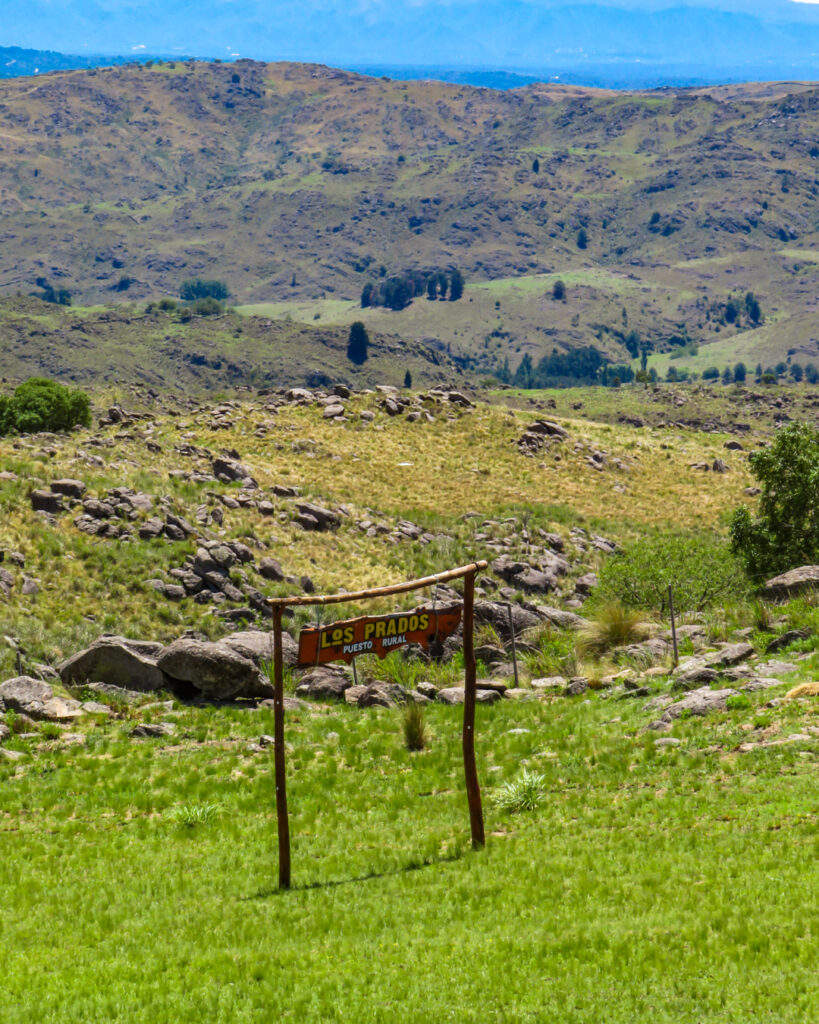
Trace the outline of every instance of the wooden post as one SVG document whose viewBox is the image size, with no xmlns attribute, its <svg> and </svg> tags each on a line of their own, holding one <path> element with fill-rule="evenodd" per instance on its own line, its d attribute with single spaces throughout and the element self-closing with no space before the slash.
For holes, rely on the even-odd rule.
<svg viewBox="0 0 819 1024">
<path fill-rule="evenodd" d="M 470 571 L 465 575 L 463 622 L 465 677 L 464 711 L 462 741 L 466 787 L 470 817 L 472 844 L 475 849 L 483 847 L 485 843 L 484 826 L 480 790 L 476 766 L 474 741 L 476 692 L 476 668 L 473 639 L 474 617 L 474 591 L 475 571 Z"/>
<path fill-rule="evenodd" d="M 282 631 L 282 606 L 275 603 L 272 607 L 274 632 L 274 760 L 276 795 L 279 869 L 279 889 L 290 889 L 291 880 L 289 822 L 287 805 L 285 755 Z"/>
<path fill-rule="evenodd" d="M 507 601 L 506 605 L 511 639 L 515 686 L 519 688 L 518 669 L 516 651 L 516 640 L 511 603 Z"/>
<path fill-rule="evenodd" d="M 670 583 L 668 589 L 669 606 L 670 610 L 671 626 L 673 650 L 674 667 L 676 668 L 679 663 L 678 644 L 677 640 L 673 594 L 673 589 Z"/>
</svg>

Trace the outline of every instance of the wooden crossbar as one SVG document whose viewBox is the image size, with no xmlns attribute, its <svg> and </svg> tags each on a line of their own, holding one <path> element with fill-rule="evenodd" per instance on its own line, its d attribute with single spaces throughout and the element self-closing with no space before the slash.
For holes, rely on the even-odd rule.
<svg viewBox="0 0 819 1024">
<path fill-rule="evenodd" d="M 464 577 L 472 573 L 486 569 L 488 563 L 482 560 L 464 566 L 415 580 L 392 585 L 353 592 L 348 592 L 331 595 L 314 595 L 291 597 L 275 597 L 266 599 L 268 604 L 279 607 L 292 606 L 306 606 L 325 605 L 350 602 L 407 592 Z"/>
</svg>

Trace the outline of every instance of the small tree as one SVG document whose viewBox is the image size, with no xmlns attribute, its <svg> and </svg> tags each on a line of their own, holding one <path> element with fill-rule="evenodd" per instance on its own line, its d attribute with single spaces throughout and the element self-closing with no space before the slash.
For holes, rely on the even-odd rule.
<svg viewBox="0 0 819 1024">
<path fill-rule="evenodd" d="M 432 275 L 427 279 L 427 283 L 426 287 L 428 300 L 433 301 L 437 300 L 437 275 Z"/>
<path fill-rule="evenodd" d="M 553 300 L 560 301 L 565 301 L 566 295 L 566 288 L 565 284 L 561 279 L 557 279 L 553 284 L 552 295 Z"/>
<path fill-rule="evenodd" d="M 535 174 L 539 173 L 540 168 L 540 164 L 539 159 L 535 157 L 532 164 L 532 170 Z"/>
<path fill-rule="evenodd" d="M 733 550 L 743 559 L 750 575 L 756 581 L 798 566 L 819 561 L 819 429 L 807 423 L 791 423 L 777 433 L 771 445 L 750 455 L 749 462 L 761 488 L 758 511 L 755 517 L 745 505 L 735 510 L 730 527 Z"/>
<path fill-rule="evenodd" d="M 448 288 L 448 280 L 445 273 L 438 273 L 438 285 L 440 297 L 443 301 L 446 297 Z"/>
<path fill-rule="evenodd" d="M 793 363 L 790 368 L 790 374 L 794 382 L 798 383 L 802 381 L 804 375 L 802 367 L 799 363 Z"/>
<path fill-rule="evenodd" d="M 361 308 L 366 308 L 372 305 L 374 286 L 370 281 L 363 286 L 360 302 Z"/>
<path fill-rule="evenodd" d="M 587 248 L 588 238 L 587 234 L 586 229 L 581 227 L 577 235 L 577 247 L 582 250 L 585 250 Z"/>
<path fill-rule="evenodd" d="M 91 420 L 89 396 L 80 390 L 69 388 L 47 378 L 31 378 L 18 386 L 10 398 L 0 396 L 0 435 L 13 432 L 32 433 L 43 431 L 66 431 L 79 424 L 89 427 Z"/>
<path fill-rule="evenodd" d="M 733 373 L 729 367 L 725 367 L 722 374 L 722 381 L 724 385 L 730 385 L 733 381 Z"/>
<path fill-rule="evenodd" d="M 412 387 L 412 377 L 411 373 L 408 368 L 405 373 L 404 380 L 404 388 L 409 389 Z"/>
<path fill-rule="evenodd" d="M 457 301 L 462 297 L 464 289 L 464 279 L 461 271 L 455 268 L 450 275 L 450 288 L 449 301 Z"/>
<path fill-rule="evenodd" d="M 356 365 L 362 365 L 367 360 L 368 356 L 369 337 L 365 326 L 361 321 L 356 321 L 351 325 L 348 340 L 347 355 L 348 359 Z"/>
<path fill-rule="evenodd" d="M 193 301 L 204 298 L 211 298 L 221 301 L 226 299 L 229 294 L 229 290 L 225 282 L 218 280 L 209 280 L 198 278 L 183 281 L 180 287 L 180 298 L 186 301 Z"/>
<path fill-rule="evenodd" d="M 734 367 L 733 378 L 736 383 L 742 383 L 746 381 L 747 371 L 745 364 L 739 361 Z"/>
</svg>

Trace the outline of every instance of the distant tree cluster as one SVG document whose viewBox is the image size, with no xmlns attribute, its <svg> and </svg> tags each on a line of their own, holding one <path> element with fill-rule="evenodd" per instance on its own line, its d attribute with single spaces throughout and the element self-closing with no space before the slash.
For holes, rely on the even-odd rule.
<svg viewBox="0 0 819 1024">
<path fill-rule="evenodd" d="M 810 384 L 816 384 L 819 380 L 819 370 L 814 363 L 810 362 L 804 366 L 796 362 L 788 363 L 781 361 L 774 366 L 763 368 L 762 364 L 758 363 L 753 373 L 753 378 L 756 383 L 775 384 L 780 380 L 790 378 L 795 384 L 804 381 Z M 721 371 L 715 366 L 707 367 L 702 373 L 702 380 L 707 381 L 716 381 L 721 380 L 723 384 L 740 383 L 746 382 L 750 372 L 743 362 L 738 362 L 733 368 L 726 366 Z"/>
<path fill-rule="evenodd" d="M 45 277 L 38 277 L 35 282 L 37 286 L 42 291 L 35 296 L 46 302 L 67 306 L 71 305 L 72 296 L 70 291 L 64 288 L 55 288 Z"/>
<path fill-rule="evenodd" d="M 226 300 L 229 294 L 229 289 L 224 281 L 197 278 L 183 281 L 180 287 L 180 298 L 185 301 L 192 302 L 197 300 L 210 298 L 219 301 Z"/>
<path fill-rule="evenodd" d="M 535 366 L 528 353 L 524 355 L 513 375 L 510 371 L 507 362 L 497 372 L 498 378 L 521 389 L 547 388 L 599 384 L 604 382 L 603 378 L 604 370 L 608 368 L 608 360 L 594 345 L 562 352 L 554 348 L 549 356 L 544 356 Z M 634 375 L 630 368 L 620 367 L 624 374 L 629 373 L 632 380 Z"/>
<path fill-rule="evenodd" d="M 705 321 L 721 326 L 733 326 L 737 328 L 751 329 L 760 326 L 764 321 L 764 315 L 759 301 L 752 291 L 748 291 L 743 297 L 732 296 L 726 301 L 718 301 L 706 303 L 705 310 Z"/>
<path fill-rule="evenodd" d="M 0 396 L 0 436 L 11 433 L 26 433 L 66 431 L 79 424 L 87 427 L 91 423 L 90 401 L 88 395 L 77 389 L 69 388 L 46 378 L 30 378 L 16 388 L 11 396 Z"/>
<path fill-rule="evenodd" d="M 361 308 L 381 306 L 397 311 L 406 307 L 415 297 L 425 295 L 430 300 L 442 300 L 457 301 L 462 297 L 464 288 L 464 279 L 461 271 L 456 268 L 448 272 L 438 270 L 430 271 L 406 271 L 401 274 L 383 278 L 377 282 L 367 282 L 361 292 Z"/>
</svg>

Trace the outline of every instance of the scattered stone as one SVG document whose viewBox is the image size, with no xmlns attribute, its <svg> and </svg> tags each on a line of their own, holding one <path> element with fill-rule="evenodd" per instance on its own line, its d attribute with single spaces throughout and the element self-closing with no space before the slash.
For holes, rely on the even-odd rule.
<svg viewBox="0 0 819 1024">
<path fill-rule="evenodd" d="M 34 511 L 40 511 L 52 514 L 57 514 L 63 510 L 63 499 L 61 494 L 51 492 L 44 490 L 34 490 L 31 495 L 31 506 Z"/>
<path fill-rule="evenodd" d="M 588 689 L 588 678 L 584 677 L 575 677 L 570 679 L 566 687 L 565 692 L 566 696 L 578 696 L 584 694 Z"/>
<path fill-rule="evenodd" d="M 299 514 L 296 518 L 297 523 L 307 530 L 314 530 L 323 531 L 337 528 L 341 522 L 338 514 L 323 507 L 310 503 L 298 503 L 297 507 Z"/>
<path fill-rule="evenodd" d="M 14 711 L 28 716 L 33 719 L 59 722 L 72 720 L 81 716 L 82 712 L 78 701 L 56 696 L 51 686 L 44 682 L 28 676 L 19 676 L 0 684 L 0 711 Z"/>
<path fill-rule="evenodd" d="M 176 726 L 171 723 L 144 723 L 134 727 L 131 732 L 131 736 L 137 738 L 159 738 L 172 736 L 176 731 Z"/>
<path fill-rule="evenodd" d="M 681 739 L 674 737 L 662 737 L 654 740 L 654 746 L 658 748 L 671 748 L 679 746 L 681 743 Z"/>
<path fill-rule="evenodd" d="M 703 664 L 699 664 L 689 668 L 675 676 L 672 685 L 672 690 L 691 690 L 703 685 L 714 682 L 718 679 L 719 674 L 715 669 L 707 667 Z"/>
<path fill-rule="evenodd" d="M 60 479 L 52 482 L 51 487 L 51 491 L 75 499 L 81 499 L 86 491 L 87 487 L 82 481 L 70 479 Z"/>
<path fill-rule="evenodd" d="M 703 716 L 714 710 L 725 711 L 727 699 L 738 692 L 734 689 L 728 688 L 717 690 L 712 690 L 706 686 L 688 693 L 683 699 L 668 706 L 663 713 L 662 719 L 668 722 L 680 717 L 685 712 L 698 716 Z"/>
<path fill-rule="evenodd" d="M 342 700 L 346 691 L 351 685 L 351 681 L 345 672 L 335 667 L 323 666 L 312 670 L 304 675 L 295 693 L 298 697 L 314 699 L 327 699 Z"/>
<path fill-rule="evenodd" d="M 111 710 L 107 705 L 92 701 L 85 701 L 81 703 L 81 709 L 84 713 L 89 714 L 105 716 L 110 716 Z"/>
<path fill-rule="evenodd" d="M 706 664 L 710 667 L 726 667 L 735 665 L 745 661 L 754 654 L 754 649 L 752 645 L 744 642 L 724 645 L 720 650 L 709 655 L 705 658 Z"/>
<path fill-rule="evenodd" d="M 448 687 L 437 691 L 436 698 L 438 702 L 448 705 L 455 705 L 464 703 L 465 692 L 463 687 Z"/>
<path fill-rule="evenodd" d="M 555 676 L 553 677 L 544 677 L 531 680 L 530 685 L 531 689 L 541 692 L 549 690 L 562 691 L 567 685 L 567 680 L 561 676 Z"/>
<path fill-rule="evenodd" d="M 771 640 L 766 647 L 766 653 L 773 653 L 783 649 L 799 641 L 808 637 L 808 630 L 803 630 L 793 629 L 787 631 Z"/>
<path fill-rule="evenodd" d="M 236 459 L 227 457 L 216 457 L 212 463 L 212 471 L 217 480 L 225 483 L 240 482 L 245 486 L 254 488 L 258 486 L 249 469 Z"/>
</svg>

